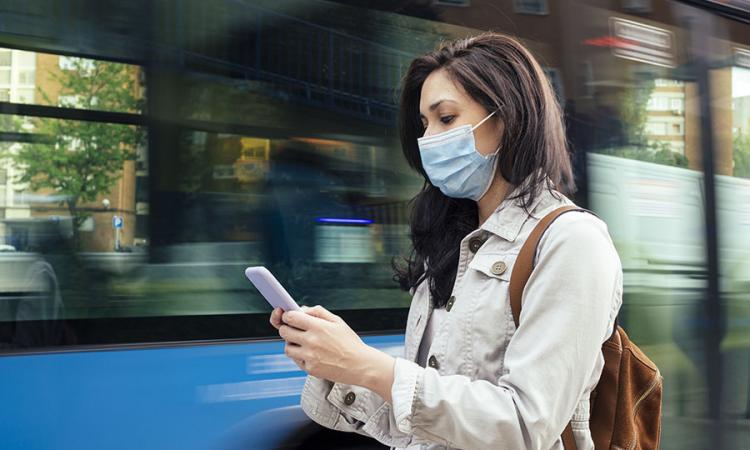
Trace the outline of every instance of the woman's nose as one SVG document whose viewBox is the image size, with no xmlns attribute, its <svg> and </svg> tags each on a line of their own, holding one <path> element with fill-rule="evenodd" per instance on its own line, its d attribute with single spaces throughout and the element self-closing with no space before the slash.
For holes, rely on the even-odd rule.
<svg viewBox="0 0 750 450">
<path fill-rule="evenodd" d="M 428 128 L 426 128 L 422 136 L 420 137 L 428 137 L 434 134 L 436 134 L 436 132 L 430 130 L 429 125 Z"/>
</svg>

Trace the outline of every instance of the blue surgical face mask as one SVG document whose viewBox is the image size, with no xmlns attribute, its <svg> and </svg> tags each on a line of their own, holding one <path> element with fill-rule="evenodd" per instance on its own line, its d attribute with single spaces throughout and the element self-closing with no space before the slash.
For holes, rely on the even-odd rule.
<svg viewBox="0 0 750 450">
<path fill-rule="evenodd" d="M 418 144 L 423 166 L 432 184 L 440 189 L 445 195 L 455 198 L 467 198 L 477 201 L 486 193 L 490 186 L 496 170 L 496 162 L 500 146 L 491 155 L 482 155 L 476 148 L 474 135 L 473 131 L 498 111 L 494 111 L 473 127 L 468 124 L 457 127 L 439 134 L 418 138 Z"/>
</svg>

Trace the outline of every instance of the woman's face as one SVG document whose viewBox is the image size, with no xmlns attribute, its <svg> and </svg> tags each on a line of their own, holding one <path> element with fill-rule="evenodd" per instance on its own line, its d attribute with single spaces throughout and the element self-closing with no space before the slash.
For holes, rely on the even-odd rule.
<svg viewBox="0 0 750 450">
<path fill-rule="evenodd" d="M 468 95 L 462 87 L 449 78 L 445 70 L 439 69 L 432 72 L 426 79 L 422 87 L 419 107 L 421 120 L 425 130 L 424 137 L 440 133 L 465 124 L 475 126 L 492 112 L 487 110 Z M 484 155 L 488 155 L 494 152 L 500 144 L 504 130 L 503 122 L 494 115 L 473 131 L 478 152 Z"/>
</svg>

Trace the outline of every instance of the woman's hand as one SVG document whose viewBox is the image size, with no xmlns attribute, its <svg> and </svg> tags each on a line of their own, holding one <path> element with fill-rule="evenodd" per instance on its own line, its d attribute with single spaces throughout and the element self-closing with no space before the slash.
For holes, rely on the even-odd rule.
<svg viewBox="0 0 750 450">
<path fill-rule="evenodd" d="M 327 379 L 331 381 L 362 386 L 371 389 L 390 402 L 390 391 L 393 381 L 393 366 L 396 360 L 388 355 L 365 344 L 353 330 L 338 316 L 319 306 L 298 311 L 292 311 L 281 313 L 275 309 L 271 316 L 271 324 L 279 330 L 279 335 L 286 341 L 285 352 L 301 369 L 314 376 Z"/>
<path fill-rule="evenodd" d="M 286 341 L 285 352 L 287 356 L 297 361 L 303 362 L 301 368 L 312 375 L 334 381 L 349 384 L 353 384 L 357 377 L 352 370 L 360 365 L 366 352 L 366 346 L 355 332 L 339 317 L 319 305 L 299 311 L 290 311 L 282 313 L 279 335 Z"/>
<path fill-rule="evenodd" d="M 280 307 L 275 307 L 270 317 L 270 322 L 273 327 L 279 330 L 284 324 L 282 320 L 282 316 L 284 312 Z M 292 358 L 295 363 L 301 370 L 305 370 L 304 361 L 298 360 Z M 308 308 L 306 306 L 302 306 L 303 310 Z"/>
</svg>

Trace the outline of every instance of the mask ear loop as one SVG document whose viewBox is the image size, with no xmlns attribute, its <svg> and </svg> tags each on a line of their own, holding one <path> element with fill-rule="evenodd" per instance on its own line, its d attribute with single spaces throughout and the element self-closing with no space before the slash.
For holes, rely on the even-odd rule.
<svg viewBox="0 0 750 450">
<path fill-rule="evenodd" d="M 486 117 L 471 129 L 473 131 L 472 132 L 487 120 L 493 115 L 501 109 L 502 108 L 498 108 Z M 498 154 L 502 146 L 502 140 L 494 152 L 488 155 L 481 155 L 485 158 L 489 158 Z"/>
<path fill-rule="evenodd" d="M 502 142 L 500 142 L 500 143 L 494 152 L 487 156 L 494 156 L 498 154 L 502 147 Z"/>
<path fill-rule="evenodd" d="M 479 122 L 479 123 L 470 129 L 473 131 L 481 125 L 486 121 L 500 109 L 497 109 L 491 113 L 486 117 Z"/>
</svg>

